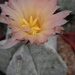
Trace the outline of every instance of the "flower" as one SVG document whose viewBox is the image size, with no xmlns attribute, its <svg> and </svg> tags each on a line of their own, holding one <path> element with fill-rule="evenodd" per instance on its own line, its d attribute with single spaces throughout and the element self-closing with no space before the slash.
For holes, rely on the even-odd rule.
<svg viewBox="0 0 75 75">
<path fill-rule="evenodd" d="M 67 10 L 60 12 L 56 14 L 53 13 L 60 7 L 58 6 L 57 5 L 57 1 L 59 0 L 10 0 L 7 2 L 4 3 L 6 4 L 0 4 L 0 6 L 2 10 L 2 12 L 0 16 L 0 22 L 2 22 L 8 24 L 12 30 L 12 38 L 9 39 L 3 47 L 10 47 L 17 43 L 17 42 L 22 40 L 29 41 L 30 41 L 31 45 L 32 44 L 34 43 L 39 45 L 46 42 L 47 41 L 49 36 L 55 35 L 56 33 L 61 31 L 62 27 L 59 27 L 62 25 L 66 23 L 67 22 L 64 18 L 69 15 L 69 13 L 72 11 L 67 11 Z"/>
</svg>

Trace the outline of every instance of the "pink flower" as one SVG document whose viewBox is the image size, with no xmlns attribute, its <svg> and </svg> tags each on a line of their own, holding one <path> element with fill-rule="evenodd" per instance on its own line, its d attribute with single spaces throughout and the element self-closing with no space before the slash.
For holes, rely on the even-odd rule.
<svg viewBox="0 0 75 75">
<path fill-rule="evenodd" d="M 57 34 L 55 33 L 61 31 L 61 29 L 63 28 L 59 27 L 67 22 L 64 18 L 69 15 L 69 13 L 72 11 L 63 11 L 56 14 L 53 13 L 60 7 L 58 6 L 57 5 L 57 0 L 10 0 L 7 2 L 4 3 L 6 4 L 0 4 L 0 6 L 2 10 L 2 12 L 0 17 L 0 21 L 4 23 L 7 23 L 10 27 L 12 30 L 12 38 L 7 41 L 3 47 L 6 48 L 8 48 L 12 46 L 18 42 L 19 41 L 23 40 L 27 41 L 29 40 L 32 45 L 34 43 L 39 45 L 40 44 L 45 43 L 48 39 L 48 37 Z"/>
</svg>

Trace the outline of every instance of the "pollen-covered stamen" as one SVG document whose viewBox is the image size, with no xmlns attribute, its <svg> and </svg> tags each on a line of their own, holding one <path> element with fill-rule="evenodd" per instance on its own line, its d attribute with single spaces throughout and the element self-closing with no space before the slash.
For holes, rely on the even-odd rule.
<svg viewBox="0 0 75 75">
<path fill-rule="evenodd" d="M 22 29 L 27 26 L 25 25 L 24 24 L 19 27 Z"/>
<path fill-rule="evenodd" d="M 31 17 L 30 15 L 30 25 L 32 25 L 33 19 L 32 15 Z"/>
<path fill-rule="evenodd" d="M 32 35 L 35 35 L 37 33 L 39 33 L 37 32 L 41 29 L 38 27 L 37 20 L 38 22 L 38 18 L 35 18 L 34 21 L 32 16 L 30 16 L 29 22 L 25 19 L 21 20 L 23 21 L 23 24 L 19 27 L 23 29 L 26 27 L 27 27 L 31 30 L 26 33 L 28 33 Z"/>
<path fill-rule="evenodd" d="M 23 28 L 27 26 L 25 25 L 20 26 Z"/>
<path fill-rule="evenodd" d="M 40 28 L 35 26 L 35 27 L 32 28 L 33 32 L 32 34 L 35 35 L 40 29 Z"/>
<path fill-rule="evenodd" d="M 38 18 L 37 18 L 32 22 L 31 26 L 34 26 L 37 22 Z"/>
<path fill-rule="evenodd" d="M 29 26 L 29 23 L 24 19 L 23 18 L 23 23 L 27 26 Z"/>
</svg>

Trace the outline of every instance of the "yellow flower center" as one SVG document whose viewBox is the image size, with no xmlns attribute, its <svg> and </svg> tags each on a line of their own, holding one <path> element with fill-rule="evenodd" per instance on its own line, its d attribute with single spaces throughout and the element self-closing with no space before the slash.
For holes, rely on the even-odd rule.
<svg viewBox="0 0 75 75">
<path fill-rule="evenodd" d="M 38 20 L 38 18 L 35 18 L 34 21 L 32 16 L 30 16 L 29 22 L 25 19 L 21 20 L 23 21 L 23 24 L 19 27 L 22 29 L 26 28 L 24 27 L 29 27 L 27 28 L 31 31 L 27 31 L 28 34 L 34 35 L 40 31 L 40 29 L 37 22 Z"/>
</svg>

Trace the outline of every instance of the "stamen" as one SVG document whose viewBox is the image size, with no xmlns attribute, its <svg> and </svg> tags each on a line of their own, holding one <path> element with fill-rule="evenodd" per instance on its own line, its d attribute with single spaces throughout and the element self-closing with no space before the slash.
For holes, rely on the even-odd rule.
<svg viewBox="0 0 75 75">
<path fill-rule="evenodd" d="M 36 33 L 36 31 L 33 31 L 32 35 L 35 35 Z"/>
<path fill-rule="evenodd" d="M 33 16 L 30 16 L 29 23 L 27 20 L 23 19 L 23 23 L 20 27 L 21 29 L 25 29 L 23 30 L 25 31 L 29 34 L 34 35 L 37 33 L 38 33 L 38 32 L 40 29 L 37 24 L 38 18 L 35 18 L 33 21 Z M 24 28 L 27 27 L 29 28 Z"/>
<path fill-rule="evenodd" d="M 22 25 L 22 29 L 23 28 L 27 25 Z"/>
<path fill-rule="evenodd" d="M 31 17 L 30 15 L 30 25 L 32 25 L 33 19 L 32 15 Z"/>
<path fill-rule="evenodd" d="M 37 17 L 33 22 L 32 25 L 33 27 L 35 25 L 38 19 Z"/>
<path fill-rule="evenodd" d="M 34 27 L 31 29 L 36 30 L 40 30 L 40 28 L 38 27 Z"/>
<path fill-rule="evenodd" d="M 25 24 L 25 25 L 29 26 L 29 24 L 24 18 L 23 21 Z"/>
</svg>

